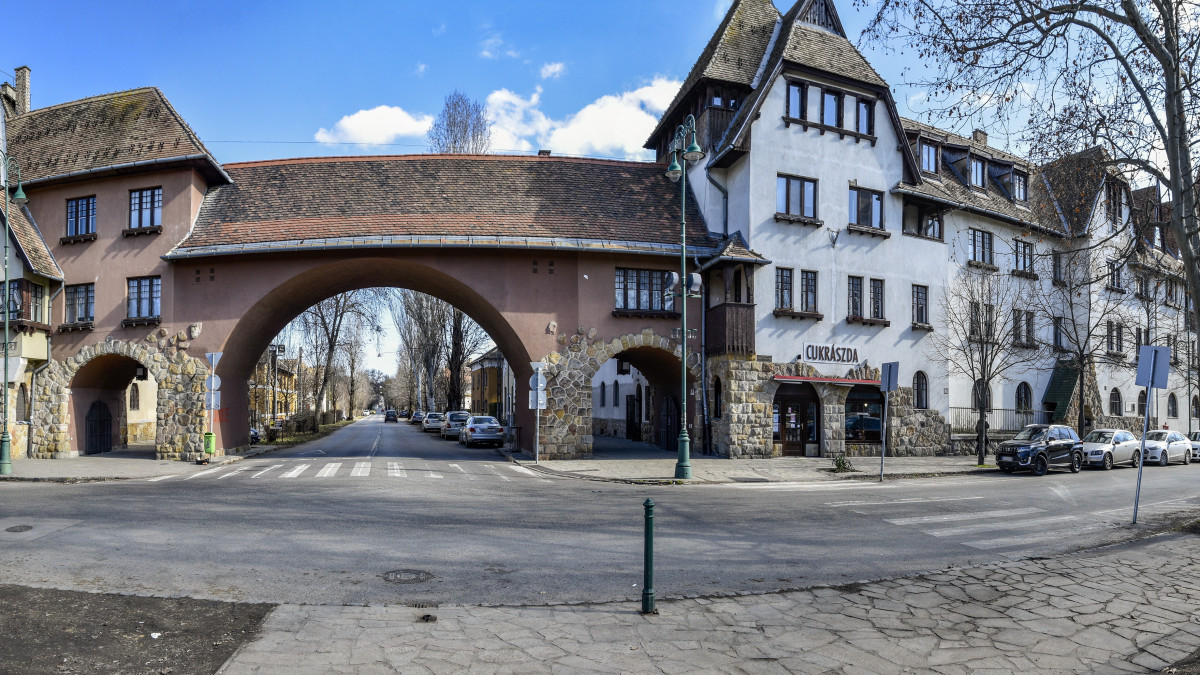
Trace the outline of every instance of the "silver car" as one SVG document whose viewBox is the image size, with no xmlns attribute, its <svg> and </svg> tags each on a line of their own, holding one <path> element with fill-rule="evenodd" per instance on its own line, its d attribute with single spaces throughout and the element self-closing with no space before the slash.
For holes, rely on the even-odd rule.
<svg viewBox="0 0 1200 675">
<path fill-rule="evenodd" d="M 1166 466 L 1172 461 L 1180 461 L 1185 464 L 1190 463 L 1192 452 L 1191 443 L 1178 432 L 1163 430 L 1154 430 L 1147 433 L 1145 437 L 1145 453 L 1142 460 L 1148 463 L 1156 462 L 1161 466 Z"/>
<path fill-rule="evenodd" d="M 1132 433 L 1119 429 L 1097 429 L 1090 432 L 1083 440 L 1084 459 L 1089 466 L 1099 466 L 1106 470 L 1110 469 L 1116 464 L 1128 464 L 1133 467 L 1138 467 L 1140 456 L 1140 443 Z"/>
<path fill-rule="evenodd" d="M 433 431 L 435 432 L 439 431 L 443 420 L 443 416 L 442 413 L 430 412 L 426 414 L 421 422 L 421 428 L 423 432 Z"/>
<path fill-rule="evenodd" d="M 466 411 L 449 411 L 445 413 L 444 419 L 440 428 L 440 434 L 443 439 L 458 438 L 459 432 L 470 417 L 470 413 Z"/>
<path fill-rule="evenodd" d="M 470 447 L 476 444 L 492 444 L 497 447 L 502 445 L 504 441 L 503 427 L 495 417 L 487 416 L 472 416 L 460 431 L 458 439 L 460 443 Z"/>
<path fill-rule="evenodd" d="M 1191 457 L 1192 461 L 1200 461 L 1200 431 L 1193 431 L 1187 435 L 1190 442 L 1192 450 Z"/>
</svg>

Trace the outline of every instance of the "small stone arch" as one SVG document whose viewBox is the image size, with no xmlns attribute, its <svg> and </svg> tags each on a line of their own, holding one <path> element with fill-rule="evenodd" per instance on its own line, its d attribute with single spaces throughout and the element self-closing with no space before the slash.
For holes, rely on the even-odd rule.
<svg viewBox="0 0 1200 675">
<path fill-rule="evenodd" d="M 183 333 L 168 339 L 163 330 L 161 335 L 152 333 L 142 342 L 130 342 L 111 338 L 83 347 L 74 355 L 63 361 L 51 360 L 34 393 L 33 418 L 42 421 L 31 429 L 34 455 L 38 457 L 71 457 L 79 451 L 72 449 L 69 429 L 72 380 L 81 369 L 98 357 L 116 355 L 132 359 L 142 366 L 158 385 L 156 438 L 155 445 L 157 459 L 193 459 L 203 451 L 203 434 L 205 426 L 204 399 L 204 380 L 208 373 L 208 366 L 204 360 L 191 357 L 185 352 L 188 335 Z M 190 327 L 190 337 L 194 338 L 199 332 L 199 325 Z"/>
</svg>

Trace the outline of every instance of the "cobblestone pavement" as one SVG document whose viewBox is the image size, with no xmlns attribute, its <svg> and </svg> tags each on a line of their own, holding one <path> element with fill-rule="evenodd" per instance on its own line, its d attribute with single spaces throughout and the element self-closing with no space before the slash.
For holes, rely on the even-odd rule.
<svg viewBox="0 0 1200 675">
<path fill-rule="evenodd" d="M 918 673 L 1114 673 L 1159 671 L 1200 648 L 1200 536 L 1175 534 L 1053 559 L 999 563 L 920 576 L 769 594 L 659 601 L 659 615 L 641 616 L 633 603 L 523 607 L 375 607 L 281 606 L 268 618 L 260 639 L 243 647 L 220 671 L 227 675 L 258 673 L 581 673 L 585 672 L 742 673 Z"/>
</svg>

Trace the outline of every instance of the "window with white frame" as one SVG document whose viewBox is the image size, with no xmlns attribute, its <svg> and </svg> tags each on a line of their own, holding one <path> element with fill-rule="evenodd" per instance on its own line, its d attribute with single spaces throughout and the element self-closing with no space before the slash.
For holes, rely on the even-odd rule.
<svg viewBox="0 0 1200 675">
<path fill-rule="evenodd" d="M 1015 201 L 1026 202 L 1028 199 L 1028 178 L 1027 174 L 1018 171 L 1014 171 L 1012 177 L 1012 195 Z"/>
<path fill-rule="evenodd" d="M 973 157 L 970 160 L 970 182 L 972 187 L 986 189 L 986 165 L 985 161 L 979 158 Z"/>
<path fill-rule="evenodd" d="M 923 140 L 920 144 L 921 170 L 926 173 L 937 174 L 939 169 L 938 158 L 938 145 Z"/>
</svg>

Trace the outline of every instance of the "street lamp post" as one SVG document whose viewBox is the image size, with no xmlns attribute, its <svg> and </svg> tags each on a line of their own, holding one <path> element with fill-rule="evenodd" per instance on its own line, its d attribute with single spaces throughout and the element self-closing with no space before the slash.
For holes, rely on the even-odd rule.
<svg viewBox="0 0 1200 675">
<path fill-rule="evenodd" d="M 9 431 L 9 411 L 8 398 L 10 322 L 11 318 L 9 272 L 8 267 L 11 223 L 10 218 L 10 204 L 23 205 L 27 200 L 21 186 L 20 169 L 15 159 L 0 149 L 0 161 L 3 165 L 4 217 L 4 259 L 3 263 L 4 279 L 3 283 L 4 329 L 4 351 L 3 362 L 4 374 L 2 411 L 3 429 L 0 433 L 0 475 L 12 475 L 11 452 L 11 437 Z M 9 173 L 14 171 L 17 175 L 17 188 L 10 201 L 8 179 Z"/>
<path fill-rule="evenodd" d="M 690 462 L 690 440 L 687 427 L 687 342 L 689 335 L 687 324 L 687 300 L 691 297 L 698 297 L 693 290 L 693 281 L 687 273 L 686 242 L 686 171 L 688 162 L 697 162 L 706 156 L 697 144 L 695 118 L 690 113 L 677 128 L 670 146 L 671 161 L 666 174 L 671 180 L 681 182 L 681 210 L 680 214 L 681 244 L 679 287 L 681 326 L 679 333 L 681 350 L 680 429 L 678 440 L 678 457 L 674 477 L 688 479 L 692 477 L 692 468 Z M 690 137 L 690 142 L 685 146 Z"/>
</svg>

